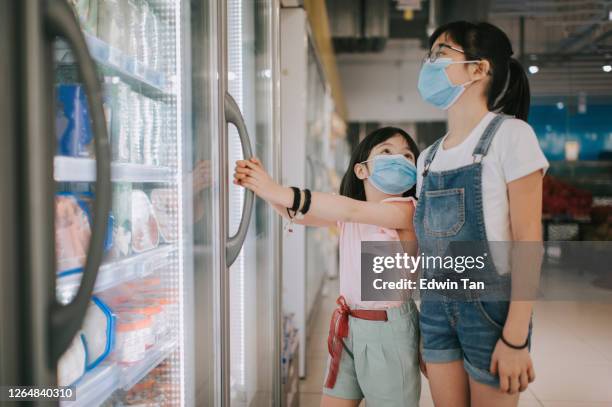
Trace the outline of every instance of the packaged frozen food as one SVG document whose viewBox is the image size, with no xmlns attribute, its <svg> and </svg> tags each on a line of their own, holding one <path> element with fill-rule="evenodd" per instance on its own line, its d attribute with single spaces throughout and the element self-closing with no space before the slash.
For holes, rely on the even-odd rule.
<svg viewBox="0 0 612 407">
<path fill-rule="evenodd" d="M 143 122 L 141 105 L 144 97 L 138 93 L 130 90 L 129 105 L 128 107 L 130 116 L 129 120 L 130 126 L 129 134 L 130 146 L 130 162 L 135 163 L 142 163 L 143 161 L 142 143 L 143 127 Z"/>
<path fill-rule="evenodd" d="M 86 313 L 82 329 L 84 339 L 87 352 L 87 370 L 91 370 L 108 357 L 112 350 L 114 344 L 115 328 L 115 319 L 110 308 L 99 298 L 94 295 Z"/>
<path fill-rule="evenodd" d="M 108 126 L 109 132 L 112 156 L 113 161 L 118 162 L 130 162 L 130 111 L 129 107 L 131 90 L 129 86 L 122 82 L 116 77 L 107 78 L 104 85 L 106 104 L 110 113 L 110 125 Z"/>
<path fill-rule="evenodd" d="M 130 253 L 130 249 L 132 241 L 132 185 L 129 183 L 113 183 L 112 212 L 114 217 L 113 238 L 113 246 L 111 252 L 112 258 L 118 258 L 126 256 Z"/>
<path fill-rule="evenodd" d="M 80 331 L 73 339 L 69 347 L 60 358 L 57 367 L 57 378 L 59 386 L 68 386 L 72 385 L 83 376 L 86 370 L 86 351 L 85 344 L 82 333 Z"/>
<path fill-rule="evenodd" d="M 55 236 L 57 267 L 57 272 L 77 271 L 82 268 L 85 263 L 87 250 L 91 235 L 90 222 L 83 204 L 71 193 L 62 193 L 55 196 Z"/>
<path fill-rule="evenodd" d="M 147 31 L 147 22 L 151 17 L 151 10 L 147 1 L 142 0 L 138 0 L 138 8 L 140 15 L 139 17 L 140 23 L 138 27 L 139 31 L 139 46 L 137 52 L 137 56 L 140 63 L 145 67 L 149 67 L 151 62 L 151 50 L 150 46 L 151 38 L 149 38 Z"/>
<path fill-rule="evenodd" d="M 143 96 L 141 99 L 140 107 L 141 111 L 142 129 L 141 133 L 143 154 L 143 163 L 149 165 L 155 165 L 154 157 L 157 147 L 154 143 L 154 113 L 153 108 L 154 102 L 150 99 Z"/>
<path fill-rule="evenodd" d="M 80 192 L 73 192 L 81 208 L 83 208 L 89 220 L 91 225 L 93 221 L 92 215 L 93 211 L 94 199 L 94 193 L 86 191 Z M 104 243 L 104 247 L 105 253 L 109 251 L 113 244 L 113 235 L 114 217 L 112 213 L 108 215 L 107 224 L 107 228 L 106 235 Z"/>
<path fill-rule="evenodd" d="M 128 312 L 143 315 L 151 319 L 151 337 L 146 342 L 147 347 L 153 346 L 165 328 L 165 322 L 163 319 L 162 308 L 156 301 L 143 298 L 142 299 L 125 303 L 119 306 L 118 312 Z"/>
<path fill-rule="evenodd" d="M 56 124 L 57 146 L 57 155 L 77 157 L 93 157 L 93 135 L 88 111 L 87 98 L 83 86 L 76 84 L 62 84 L 57 86 Z"/>
<path fill-rule="evenodd" d="M 74 10 L 80 21 L 82 27 L 86 31 L 93 35 L 97 35 L 97 20 L 98 4 L 98 0 L 69 0 L 69 3 L 73 6 Z"/>
<path fill-rule="evenodd" d="M 97 32 L 100 39 L 111 45 L 111 61 L 116 63 L 121 62 L 116 59 L 121 57 L 121 53 L 117 51 L 122 50 L 127 39 L 126 32 L 127 26 L 124 11 L 119 0 L 98 0 L 98 21 Z"/>
<path fill-rule="evenodd" d="M 164 242 L 175 242 L 178 238 L 178 228 L 176 223 L 176 219 L 178 212 L 178 201 L 176 198 L 176 192 L 171 189 L 165 188 L 156 188 L 151 191 L 151 201 L 160 229 L 160 234 Z"/>
<path fill-rule="evenodd" d="M 119 363 L 124 364 L 135 363 L 145 358 L 146 353 L 146 349 L 152 337 L 152 322 L 150 317 L 142 314 L 124 311 L 117 312 L 116 329 L 116 339 L 114 355 L 114 360 Z"/>
<path fill-rule="evenodd" d="M 134 252 L 138 253 L 155 248 L 159 243 L 159 226 L 150 201 L 146 194 L 140 190 L 133 190 L 131 202 L 132 208 L 132 248 Z"/>
</svg>

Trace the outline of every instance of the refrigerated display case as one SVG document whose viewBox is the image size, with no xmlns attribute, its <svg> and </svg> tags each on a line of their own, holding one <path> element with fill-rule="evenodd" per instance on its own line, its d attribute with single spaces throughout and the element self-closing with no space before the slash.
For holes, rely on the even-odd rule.
<svg viewBox="0 0 612 407">
<path fill-rule="evenodd" d="M 81 344 L 69 348 L 58 363 L 58 379 L 60 385 L 75 385 L 77 401 L 61 403 L 70 406 L 85 405 L 151 403 L 162 405 L 185 405 L 187 392 L 185 380 L 192 373 L 186 371 L 186 360 L 191 359 L 191 349 L 186 348 L 185 333 L 193 310 L 185 280 L 192 279 L 193 266 L 191 261 L 185 261 L 185 254 L 191 257 L 193 241 L 191 212 L 192 188 L 187 182 L 189 168 L 185 160 L 185 139 L 190 133 L 189 98 L 183 98 L 184 89 L 189 89 L 190 77 L 185 74 L 185 34 L 188 29 L 189 11 L 184 2 L 171 0 L 70 0 L 80 22 L 90 55 L 96 63 L 100 80 L 111 155 L 112 205 L 108 215 L 104 256 L 93 291 L 96 304 L 107 311 L 105 320 L 91 303 L 80 333 L 83 340 L 87 364 L 82 370 L 75 370 L 74 361 Z M 80 285 L 84 258 L 78 246 L 87 246 L 88 201 L 96 199 L 95 179 L 96 175 L 88 108 L 83 95 L 85 91 L 78 77 L 71 47 L 58 39 L 55 48 L 56 137 L 57 147 L 54 162 L 54 179 L 56 183 L 56 250 L 58 262 L 56 292 L 59 303 L 69 303 Z M 81 235 L 75 237 L 74 227 L 79 208 L 87 215 Z"/>
<path fill-rule="evenodd" d="M 280 399 L 280 222 L 267 205 L 255 202 L 253 194 L 229 187 L 235 157 L 258 155 L 275 178 L 280 174 L 278 72 L 278 0 L 243 2 L 167 0 L 26 0 L 0 6 L 1 51 L 8 62 L 0 67 L 3 161 L 3 218 L 0 280 L 2 319 L 16 328 L 0 331 L 0 384 L 40 385 L 74 384 L 78 398 L 60 405 L 272 405 Z"/>
</svg>

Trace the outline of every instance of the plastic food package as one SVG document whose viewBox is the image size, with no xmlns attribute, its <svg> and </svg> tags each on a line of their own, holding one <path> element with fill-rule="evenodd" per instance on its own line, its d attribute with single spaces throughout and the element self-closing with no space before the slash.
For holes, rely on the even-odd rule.
<svg viewBox="0 0 612 407">
<path fill-rule="evenodd" d="M 93 369 L 107 357 L 110 353 L 114 344 L 115 328 L 115 319 L 109 307 L 98 297 L 93 297 L 85 317 L 82 330 L 87 350 L 87 370 Z"/>
<path fill-rule="evenodd" d="M 147 196 L 142 190 L 133 190 L 131 202 L 132 208 L 132 248 L 137 254 L 154 248 L 158 246 L 160 237 L 159 234 L 159 227 L 152 205 Z"/>
<path fill-rule="evenodd" d="M 148 300 L 142 300 L 138 301 L 131 301 L 128 303 L 123 304 L 119 306 L 118 312 L 127 312 L 142 315 L 150 319 L 151 321 L 151 335 L 146 341 L 146 347 L 148 348 L 154 345 L 162 332 L 164 324 L 161 306 L 154 301 Z"/>
<path fill-rule="evenodd" d="M 126 16 L 119 0 L 98 0 L 98 25 L 97 29 L 99 38 L 118 50 L 122 50 L 127 39 L 126 32 Z"/>
<path fill-rule="evenodd" d="M 130 158 L 130 132 L 131 128 L 130 121 L 130 112 L 129 105 L 131 88 L 127 85 L 119 81 L 115 76 L 111 78 L 106 78 L 105 87 L 105 99 L 107 100 L 108 110 L 110 110 L 110 125 L 108 125 L 113 162 L 129 162 Z"/>
<path fill-rule="evenodd" d="M 122 364 L 130 364 L 135 363 L 143 359 L 146 355 L 146 349 L 152 337 L 152 323 L 151 318 L 145 315 L 126 311 L 119 311 L 117 314 L 116 327 L 116 339 L 114 357 L 115 361 Z"/>
<path fill-rule="evenodd" d="M 84 207 L 73 194 L 67 193 L 55 195 L 55 228 L 56 246 L 57 272 L 64 272 L 72 270 L 77 270 L 83 267 L 86 259 L 86 255 L 91 235 L 90 223 Z"/>
<path fill-rule="evenodd" d="M 144 97 L 138 93 L 130 90 L 129 95 L 129 103 L 128 108 L 130 117 L 128 122 L 130 126 L 129 135 L 130 162 L 135 163 L 143 163 L 142 139 L 144 127 L 141 105 Z"/>
<path fill-rule="evenodd" d="M 58 383 L 59 386 L 70 386 L 83 376 L 86 370 L 86 350 L 84 340 L 82 334 L 79 332 L 73 339 L 72 343 L 59 360 L 57 369 Z"/>
<path fill-rule="evenodd" d="M 111 254 L 112 258 L 118 258 L 126 256 L 130 253 L 130 249 L 132 241 L 132 185 L 129 183 L 113 183 L 112 207 L 112 211 L 114 219 L 113 238 L 114 243 Z"/>
<path fill-rule="evenodd" d="M 57 148 L 57 154 L 65 156 L 80 157 L 93 157 L 93 135 L 88 110 L 87 99 L 84 88 L 80 85 L 74 84 L 63 84 L 57 86 L 56 133 L 58 141 Z"/>
<path fill-rule="evenodd" d="M 178 202 L 176 198 L 176 192 L 170 189 L 158 188 L 151 191 L 151 202 L 157 219 L 159 224 L 161 237 L 166 242 L 175 242 L 178 238 L 177 234 L 178 228 L 176 224 L 175 217 L 178 212 Z"/>
</svg>

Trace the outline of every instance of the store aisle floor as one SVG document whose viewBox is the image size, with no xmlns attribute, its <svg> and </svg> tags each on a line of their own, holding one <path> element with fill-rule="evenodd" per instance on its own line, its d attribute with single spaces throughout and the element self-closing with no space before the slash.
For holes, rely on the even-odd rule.
<svg viewBox="0 0 612 407">
<path fill-rule="evenodd" d="M 536 305 L 534 316 L 534 333 L 532 349 L 537 378 L 527 391 L 521 395 L 520 407 L 602 407 L 612 405 L 612 325 L 609 320 L 612 313 L 612 304 L 573 302 L 541 302 Z M 329 328 L 329 318 L 335 306 L 335 301 L 338 291 L 338 280 L 327 280 L 323 289 L 319 307 L 315 312 L 310 338 L 307 343 L 307 377 L 300 382 L 300 407 L 319 407 L 322 385 L 326 366 L 327 348 L 326 342 Z M 427 380 L 423 378 L 421 407 L 432 407 L 433 403 L 427 385 Z"/>
</svg>

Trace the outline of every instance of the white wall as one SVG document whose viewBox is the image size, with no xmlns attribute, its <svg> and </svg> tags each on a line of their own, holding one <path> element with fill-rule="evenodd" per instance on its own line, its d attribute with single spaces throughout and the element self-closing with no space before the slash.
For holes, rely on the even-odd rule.
<svg viewBox="0 0 612 407">
<path fill-rule="evenodd" d="M 419 48 L 418 42 L 409 40 L 393 40 L 388 42 L 385 52 L 374 54 L 340 54 L 337 59 L 344 94 L 348 107 L 349 121 L 413 122 L 418 121 L 438 121 L 446 119 L 446 113 L 423 102 L 417 90 L 417 79 L 425 51 Z"/>
</svg>

